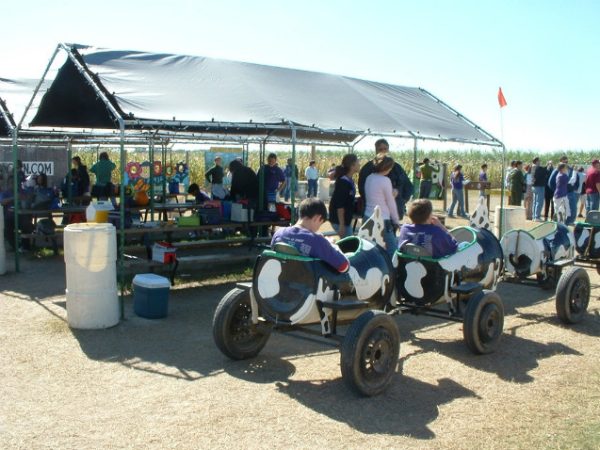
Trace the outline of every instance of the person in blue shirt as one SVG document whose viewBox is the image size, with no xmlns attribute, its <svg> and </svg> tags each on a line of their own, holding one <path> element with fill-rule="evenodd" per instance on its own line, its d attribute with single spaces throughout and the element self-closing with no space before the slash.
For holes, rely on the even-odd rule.
<svg viewBox="0 0 600 450">
<path fill-rule="evenodd" d="M 430 253 L 433 258 L 441 258 L 455 253 L 458 247 L 457 241 L 452 236 L 440 222 L 437 217 L 432 214 L 433 209 L 430 201 L 426 199 L 420 199 L 414 201 L 411 205 L 408 212 L 409 217 L 413 223 L 402 226 L 398 240 L 400 251 L 405 243 L 411 243 L 422 247 Z"/>
<path fill-rule="evenodd" d="M 259 181 L 263 176 L 264 182 L 265 199 L 267 203 L 276 203 L 277 192 L 281 190 L 285 181 L 285 176 L 283 170 L 277 165 L 277 155 L 274 153 L 270 153 L 267 158 L 267 165 L 264 165 L 259 169 L 258 176 Z"/>
</svg>

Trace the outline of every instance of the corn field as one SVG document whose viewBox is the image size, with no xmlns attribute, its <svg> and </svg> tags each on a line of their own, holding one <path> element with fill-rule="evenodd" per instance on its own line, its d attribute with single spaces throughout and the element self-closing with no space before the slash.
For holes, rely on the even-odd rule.
<svg viewBox="0 0 600 450">
<path fill-rule="evenodd" d="M 488 163 L 488 179 L 492 184 L 492 188 L 499 188 L 501 184 L 502 160 L 502 151 L 490 148 L 483 150 L 433 150 L 417 152 L 417 162 L 421 161 L 426 157 L 433 161 L 437 161 L 447 164 L 450 170 L 455 164 L 461 164 L 466 178 L 477 181 L 481 164 Z M 515 150 L 506 152 L 506 165 L 512 160 L 522 160 L 524 166 L 537 156 L 541 159 L 542 164 L 552 161 L 556 165 L 562 155 L 568 156 L 570 164 L 588 166 L 592 160 L 600 157 L 600 150 L 588 151 L 576 151 L 545 153 Z M 167 163 L 175 164 L 180 161 L 189 161 L 191 182 L 204 183 L 204 174 L 206 170 L 203 150 L 188 151 L 184 150 L 172 150 L 167 155 Z M 332 164 L 340 164 L 346 150 L 316 149 L 316 165 L 321 175 L 325 176 Z M 408 150 L 390 152 L 392 157 L 409 173 L 413 170 L 413 150 Z M 299 171 L 299 179 L 304 179 L 304 171 L 309 164 L 310 159 L 310 150 L 298 150 L 296 154 L 296 161 Z M 97 149 L 80 149 L 72 155 L 78 154 L 89 168 L 97 159 Z M 110 159 L 118 165 L 113 175 L 114 181 L 118 183 L 119 165 L 119 149 L 102 148 L 109 154 Z M 127 161 L 133 161 L 142 162 L 148 159 L 148 152 L 136 150 L 127 152 Z M 249 151 L 249 165 L 256 171 L 259 166 L 259 153 L 255 151 Z M 277 151 L 278 161 L 281 168 L 285 167 L 287 159 L 291 157 L 291 151 Z M 356 151 L 362 165 L 374 156 L 374 151 Z M 155 159 L 160 160 L 160 152 L 155 152 Z"/>
</svg>

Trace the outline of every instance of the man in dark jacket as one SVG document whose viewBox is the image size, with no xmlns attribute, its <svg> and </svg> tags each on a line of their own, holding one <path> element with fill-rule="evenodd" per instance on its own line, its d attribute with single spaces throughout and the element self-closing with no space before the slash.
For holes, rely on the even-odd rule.
<svg viewBox="0 0 600 450">
<path fill-rule="evenodd" d="M 229 164 L 229 170 L 232 175 L 230 193 L 231 199 L 234 201 L 246 199 L 255 205 L 258 198 L 258 193 L 259 187 L 258 178 L 255 172 L 250 167 L 244 166 L 242 162 L 236 159 Z"/>
<path fill-rule="evenodd" d="M 545 189 L 550 174 L 544 165 L 540 164 L 540 159 L 537 157 L 532 160 L 533 166 L 532 170 L 533 176 L 533 221 L 541 221 L 541 216 L 545 198 Z"/>
<path fill-rule="evenodd" d="M 387 176 L 391 180 L 399 215 L 401 221 L 405 211 L 405 204 L 411 197 L 413 193 L 413 185 L 401 165 L 395 162 L 392 170 Z M 374 166 L 373 161 L 368 161 L 361 169 L 359 173 L 358 184 L 359 193 L 364 203 L 365 195 L 364 187 L 366 179 L 373 171 Z M 376 155 L 381 153 L 385 154 L 389 153 L 389 145 L 386 139 L 378 139 L 375 144 Z"/>
</svg>

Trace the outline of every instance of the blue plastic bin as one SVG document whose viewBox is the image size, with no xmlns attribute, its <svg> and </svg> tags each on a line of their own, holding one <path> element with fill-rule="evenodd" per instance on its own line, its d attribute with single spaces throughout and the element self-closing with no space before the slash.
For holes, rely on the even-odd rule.
<svg viewBox="0 0 600 450">
<path fill-rule="evenodd" d="M 166 317 L 168 313 L 168 302 L 170 286 L 170 282 L 167 278 L 153 274 L 137 274 L 133 280 L 134 302 L 134 310 L 135 314 L 141 317 L 152 319 L 157 319 Z"/>
</svg>

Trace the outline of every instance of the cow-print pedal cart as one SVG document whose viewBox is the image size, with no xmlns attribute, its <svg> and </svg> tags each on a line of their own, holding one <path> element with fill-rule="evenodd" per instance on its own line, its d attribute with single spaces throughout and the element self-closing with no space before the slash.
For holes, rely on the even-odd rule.
<svg viewBox="0 0 600 450">
<path fill-rule="evenodd" d="M 459 252 L 449 257 L 435 260 L 408 247 L 391 259 L 384 249 L 383 223 L 377 207 L 375 213 L 359 230 L 359 236 L 342 239 L 337 243 L 351 263 L 349 271 L 343 274 L 336 273 L 320 260 L 300 255 L 291 247 L 284 245 L 265 251 L 256 259 L 252 283 L 240 283 L 220 301 L 213 318 L 213 334 L 217 347 L 228 357 L 238 360 L 254 357 L 262 350 L 273 330 L 282 331 L 296 330 L 337 340 L 341 347 L 341 369 L 343 380 L 352 390 L 363 395 L 377 395 L 387 387 L 396 369 L 400 346 L 400 334 L 393 315 L 410 312 L 464 323 L 463 332 L 467 346 L 475 353 L 489 353 L 496 347 L 503 330 L 503 304 L 494 290 L 502 267 L 502 252 L 498 240 L 488 231 L 462 227 L 453 232 L 461 244 Z M 345 335 L 338 334 L 338 326 L 348 325 Z"/>
<path fill-rule="evenodd" d="M 574 267 L 575 257 L 575 237 L 572 231 L 565 225 L 555 222 L 545 222 L 527 230 L 519 229 L 510 230 L 502 236 L 501 243 L 505 258 L 505 280 L 523 282 L 535 275 L 537 283 L 543 288 L 550 289 L 556 287 L 556 307 L 557 315 L 562 322 L 569 324 L 574 324 L 582 320 L 586 313 L 590 295 L 590 281 L 587 273 L 582 267 Z M 579 233 L 582 244 L 585 240 Z"/>
</svg>

